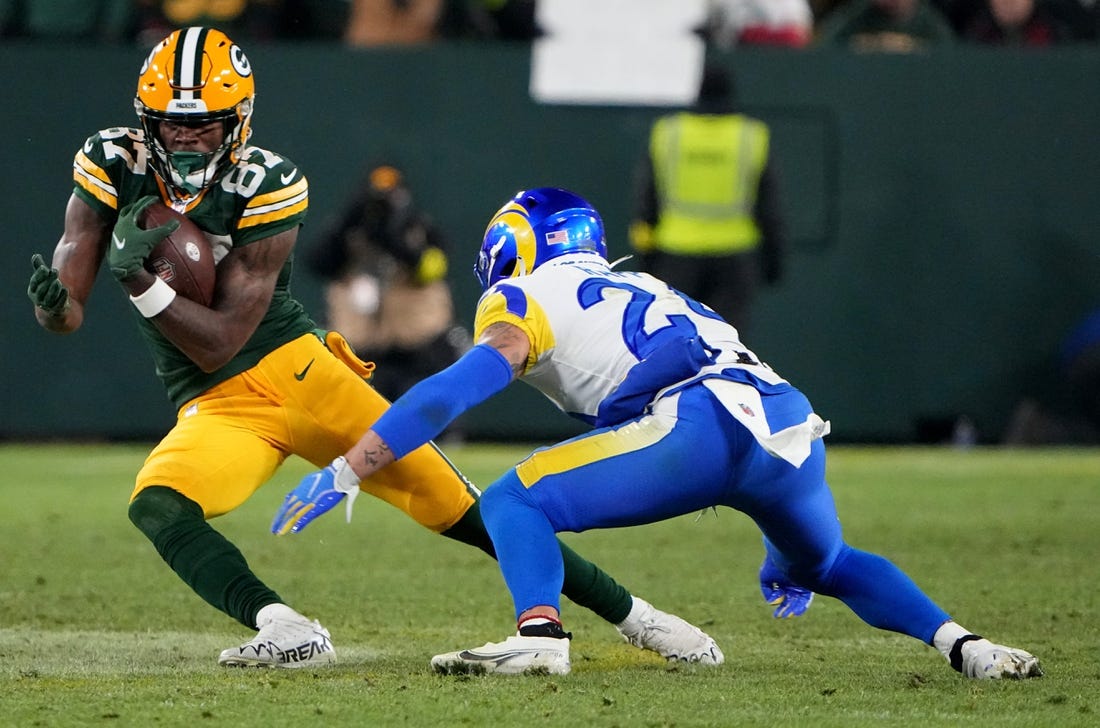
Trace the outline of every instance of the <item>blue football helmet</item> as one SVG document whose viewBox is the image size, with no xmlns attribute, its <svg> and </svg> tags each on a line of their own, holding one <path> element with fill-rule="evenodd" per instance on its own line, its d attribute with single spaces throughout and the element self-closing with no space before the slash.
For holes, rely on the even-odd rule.
<svg viewBox="0 0 1100 728">
<path fill-rule="evenodd" d="M 474 271 L 484 290 L 501 280 L 529 274 L 545 262 L 566 254 L 587 253 L 607 259 L 607 248 L 603 222 L 598 213 L 586 200 L 571 192 L 556 188 L 536 188 L 519 192 L 496 212 L 488 224 Z"/>
</svg>

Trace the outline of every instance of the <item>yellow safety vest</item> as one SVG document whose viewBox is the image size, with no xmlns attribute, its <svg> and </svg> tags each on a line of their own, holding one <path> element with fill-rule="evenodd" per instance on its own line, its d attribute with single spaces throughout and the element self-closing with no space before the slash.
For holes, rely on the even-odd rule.
<svg viewBox="0 0 1100 728">
<path fill-rule="evenodd" d="M 658 119 L 652 129 L 650 144 L 659 209 L 657 223 L 653 231 L 655 248 L 678 255 L 711 255 L 744 252 L 760 244 L 761 232 L 753 217 L 760 178 L 766 163 L 769 145 L 769 129 L 763 122 L 738 114 L 708 115 L 683 112 Z"/>
</svg>

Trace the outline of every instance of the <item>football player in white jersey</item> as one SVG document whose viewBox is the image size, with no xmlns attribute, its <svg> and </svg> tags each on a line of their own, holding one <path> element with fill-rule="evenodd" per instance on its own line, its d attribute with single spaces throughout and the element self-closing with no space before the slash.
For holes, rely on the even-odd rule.
<svg viewBox="0 0 1100 728">
<path fill-rule="evenodd" d="M 511 674 L 532 670 L 568 673 L 571 635 L 561 627 L 560 597 L 563 569 L 554 534 L 649 523 L 715 506 L 728 506 L 749 515 L 762 531 L 766 553 L 760 586 L 779 617 L 802 613 L 814 592 L 840 599 L 869 625 L 911 636 L 935 647 L 954 668 L 972 679 L 1026 678 L 1042 674 L 1037 658 L 1025 651 L 995 644 L 960 626 L 891 561 L 845 544 L 825 473 L 824 435 L 830 430 L 803 395 L 740 342 L 737 330 L 709 309 L 645 273 L 614 271 L 609 264 L 601 216 L 583 199 L 563 189 L 541 188 L 518 192 L 489 222 L 475 270 L 484 290 L 475 319 L 476 346 L 452 367 L 418 384 L 376 421 L 353 448 L 323 471 L 309 475 L 287 497 L 272 528 L 298 530 L 357 488 L 356 483 L 435 436 L 452 418 L 522 378 L 566 412 L 594 426 L 591 432 L 533 453 L 485 490 L 481 509 L 516 609 L 517 633 L 503 641 L 433 657 L 432 666 L 440 672 L 475 669 Z"/>
</svg>

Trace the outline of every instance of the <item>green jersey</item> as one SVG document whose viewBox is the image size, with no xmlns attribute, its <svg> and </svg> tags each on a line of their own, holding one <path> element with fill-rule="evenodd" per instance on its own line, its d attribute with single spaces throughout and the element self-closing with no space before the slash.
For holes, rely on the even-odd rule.
<svg viewBox="0 0 1100 728">
<path fill-rule="evenodd" d="M 248 146 L 241 151 L 241 161 L 225 170 L 213 184 L 187 202 L 184 209 L 175 205 L 205 232 L 213 248 L 215 261 L 220 261 L 231 249 L 249 244 L 301 225 L 308 207 L 308 183 L 292 161 L 259 147 Z M 293 263 L 290 257 L 280 272 L 269 308 L 253 335 L 228 363 L 216 371 L 206 374 L 171 342 L 148 320 L 137 314 L 141 334 L 152 352 L 157 372 L 172 402 L 178 407 L 217 384 L 248 369 L 273 350 L 317 327 L 299 302 L 291 296 L 289 288 Z M 96 210 L 105 219 L 113 223 L 121 208 L 146 195 L 159 195 L 168 205 L 166 190 L 148 162 L 143 130 L 118 127 L 103 130 L 88 139 L 74 159 L 74 193 Z"/>
</svg>

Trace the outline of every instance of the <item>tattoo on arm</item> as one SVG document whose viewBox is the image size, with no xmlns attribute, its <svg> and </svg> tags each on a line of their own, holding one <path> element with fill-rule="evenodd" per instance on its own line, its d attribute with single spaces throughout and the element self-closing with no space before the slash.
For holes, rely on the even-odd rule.
<svg viewBox="0 0 1100 728">
<path fill-rule="evenodd" d="M 369 447 L 363 451 L 363 456 L 366 463 L 372 467 L 379 467 L 389 463 L 387 462 L 393 458 L 389 457 L 390 451 L 389 447 L 384 442 L 375 447 Z"/>
<path fill-rule="evenodd" d="M 528 354 L 530 350 L 530 342 L 525 331 L 514 325 L 506 322 L 497 322 L 487 327 L 479 341 L 487 343 L 500 352 L 507 360 L 512 370 L 514 377 L 519 377 L 526 370 Z"/>
</svg>

